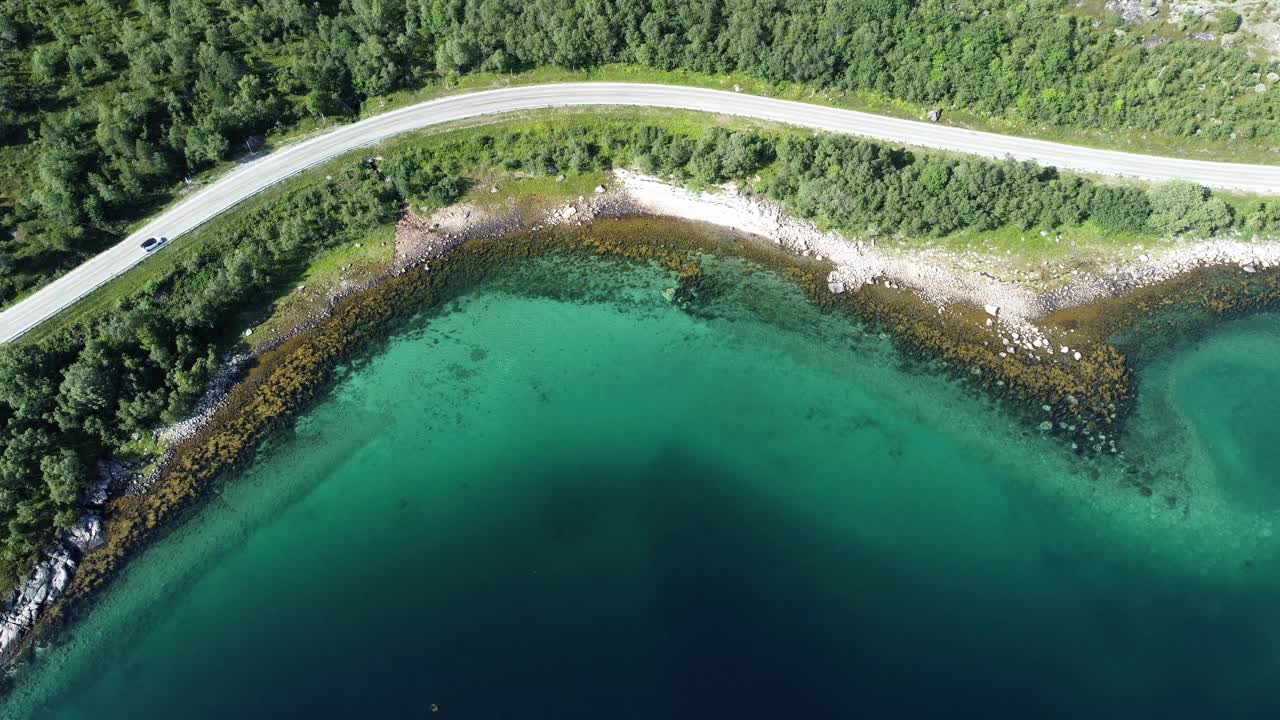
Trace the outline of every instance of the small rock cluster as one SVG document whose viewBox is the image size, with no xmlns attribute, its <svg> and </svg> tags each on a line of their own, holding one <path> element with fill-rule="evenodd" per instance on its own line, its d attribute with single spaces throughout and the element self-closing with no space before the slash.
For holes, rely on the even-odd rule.
<svg viewBox="0 0 1280 720">
<path fill-rule="evenodd" d="M 1158 15 L 1163 4 L 1162 0 L 1108 0 L 1105 5 L 1107 10 L 1119 14 L 1124 22 L 1129 23 L 1152 21 Z"/>
<path fill-rule="evenodd" d="M 36 565 L 31 575 L 17 590 L 0 615 L 0 659 L 8 660 L 26 633 L 39 619 L 44 610 L 61 596 L 69 585 L 79 562 L 85 554 L 103 545 L 105 541 L 103 523 L 96 511 L 90 511 L 83 515 L 71 529 L 64 533 L 57 543 L 47 551 L 45 559 Z"/>
<path fill-rule="evenodd" d="M 1251 242 L 1226 237 L 1210 239 L 1183 245 L 1154 256 L 1145 254 L 1139 256 L 1136 263 L 1112 267 L 1097 275 L 1078 275 L 1072 282 L 1045 295 L 1042 300 L 1047 311 L 1082 305 L 1142 287 L 1155 285 L 1200 268 L 1215 266 L 1236 266 L 1248 274 L 1280 266 L 1280 244 Z"/>
</svg>

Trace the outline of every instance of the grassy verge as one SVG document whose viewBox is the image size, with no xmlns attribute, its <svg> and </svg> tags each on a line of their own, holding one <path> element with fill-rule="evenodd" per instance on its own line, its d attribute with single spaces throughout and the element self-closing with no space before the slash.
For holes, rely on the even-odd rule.
<svg viewBox="0 0 1280 720">
<path fill-rule="evenodd" d="M 347 118 L 313 118 L 266 138 L 265 148 L 277 149 L 327 132 L 348 122 L 363 119 L 408 106 L 448 96 L 499 88 L 563 82 L 626 82 L 683 85 L 722 90 L 738 89 L 747 93 L 921 121 L 930 108 L 867 92 L 845 92 L 796 83 L 766 81 L 739 73 L 711 74 L 680 70 L 666 71 L 632 65 L 612 64 L 589 70 L 546 67 L 514 74 L 473 73 L 411 90 L 404 90 L 367 100 L 360 115 Z M 1023 136 L 1064 143 L 1148 154 L 1247 163 L 1280 164 L 1280 146 L 1255 147 L 1243 142 L 1222 142 L 1103 130 L 1073 129 L 990 117 L 961 110 L 946 111 L 941 124 L 1010 135 Z M 192 178 L 195 183 L 208 183 L 225 174 L 251 155 L 225 160 Z M 145 219 L 132 224 L 130 232 L 145 223 Z M 657 114 L 690 112 L 654 110 Z"/>
<path fill-rule="evenodd" d="M 1157 237 L 1151 234 L 1112 232 L 1102 229 L 1095 222 L 1089 221 L 1080 225 L 1064 227 L 1046 234 L 1036 229 L 1029 230 L 1007 227 L 981 232 L 961 231 L 925 243 L 947 251 L 972 253 L 995 256 L 1015 256 L 1027 262 L 1062 260 L 1085 253 L 1108 253 L 1122 254 L 1132 250 L 1135 244 L 1145 246 L 1157 241 Z"/>
<path fill-rule="evenodd" d="M 326 168 L 344 162 L 342 157 L 320 168 L 313 169 L 286 182 L 268 189 L 190 233 L 172 242 L 146 260 L 100 287 L 62 312 L 38 326 L 21 338 L 23 342 L 38 342 L 71 327 L 86 324 L 116 308 L 122 301 L 139 293 L 150 285 L 163 281 L 199 254 L 207 238 L 217 235 L 227 226 L 238 221 L 240 216 L 254 209 L 271 205 L 293 190 L 315 182 L 326 174 Z"/>
<path fill-rule="evenodd" d="M 335 158 L 264 191 L 180 238 L 23 336 L 22 341 L 40 341 L 70 327 L 87 323 L 117 307 L 121 301 L 168 277 L 201 251 L 209 237 L 220 235 L 226 226 L 251 211 L 277 202 L 288 193 L 318 182 L 336 170 L 370 155 L 370 148 L 361 148 Z M 463 142 L 497 128 L 530 129 L 569 121 L 580 126 L 620 119 L 662 125 L 673 130 L 691 132 L 713 126 L 767 130 L 778 126 L 769 123 L 684 111 L 668 111 L 620 108 L 591 110 L 556 110 L 518 113 L 495 118 L 478 118 L 430 128 L 389 139 L 377 146 L 380 151 L 417 147 L 432 147 L 444 142 Z M 553 193 L 571 196 L 588 193 L 600 181 L 600 177 L 575 174 L 567 178 L 569 184 L 556 183 L 554 178 L 526 178 L 516 182 L 499 182 L 500 192 L 489 200 L 506 200 L 516 194 L 533 195 Z M 481 195 L 476 189 L 495 178 L 511 178 L 510 174 L 488 168 L 476 168 L 468 173 L 475 181 L 471 197 L 474 201 Z"/>
<path fill-rule="evenodd" d="M 333 294 L 347 288 L 361 286 L 390 269 L 394 258 L 394 225 L 387 225 L 372 230 L 361 242 L 344 245 L 318 257 L 298 275 L 284 278 L 276 286 L 267 308 L 255 307 L 248 308 L 238 316 L 232 328 L 252 328 L 252 333 L 243 339 L 250 351 L 257 351 L 310 320 L 327 307 Z"/>
<path fill-rule="evenodd" d="M 1030 230 L 1006 227 L 984 232 L 963 231 L 935 238 L 906 237 L 885 232 L 882 243 L 905 249 L 935 249 L 966 256 L 972 261 L 990 260 L 994 268 L 1055 276 L 1061 273 L 1038 270 L 1053 263 L 1078 268 L 1135 258 L 1140 252 L 1157 244 L 1156 235 L 1107 232 L 1091 222 L 1042 235 L 1039 228 Z M 572 127 L 587 130 L 621 124 L 650 125 L 696 136 L 712 126 L 801 135 L 814 133 L 764 121 L 686 111 L 633 108 L 592 108 L 531 111 L 462 121 L 390 138 L 379 145 L 376 152 L 389 154 L 419 148 L 430 150 L 445 143 L 464 144 L 505 132 L 540 132 Z M 28 338 L 38 340 L 73 325 L 88 323 L 117 307 L 121 301 L 168 277 L 199 253 L 209 236 L 217 235 L 238 217 L 270 203 L 374 152 L 364 147 L 334 159 L 257 196 L 179 240 L 34 331 Z M 589 194 L 602 179 L 601 173 L 568 173 L 564 183 L 551 176 L 509 172 L 499 167 L 473 166 L 460 173 L 472 182 L 465 201 L 475 204 L 522 202 L 527 199 L 567 198 Z M 390 228 L 357 249 L 352 246 L 335 251 L 312 266 L 284 272 L 272 304 L 292 306 L 291 298 L 302 301 L 299 308 L 317 301 L 309 288 L 296 298 L 298 284 L 317 289 L 345 281 L 356 284 L 390 263 L 390 255 L 379 258 L 376 251 L 390 248 Z M 261 321 L 260 310 L 235 318 L 240 331 Z M 1227 196 L 1244 213 L 1259 200 L 1245 196 Z M 758 170 L 765 185 L 778 169 L 776 163 Z M 267 337 L 290 325 L 291 319 L 282 316 L 271 327 Z M 557 78 L 545 75 L 532 76 L 538 82 Z M 422 99 L 416 96 L 403 98 L 405 104 Z M 334 273 L 333 268 L 347 267 L 346 271 Z M 488 192 L 496 184 L 498 193 Z M 942 157 L 954 154 L 930 153 Z"/>
<path fill-rule="evenodd" d="M 663 71 L 628 65 L 610 65 L 591 70 L 575 71 L 558 68 L 544 68 L 511 75 L 476 73 L 415 90 L 398 92 L 366 102 L 363 118 L 444 96 L 488 89 L 555 82 L 590 81 L 645 82 L 686 85 L 726 90 L 739 88 L 744 92 L 919 120 L 928 108 L 864 92 L 855 93 L 823 90 L 797 83 L 770 82 L 738 74 L 713 75 L 686 71 Z M 950 110 L 943 119 L 943 124 L 1081 145 L 1152 154 L 1254 163 L 1280 162 L 1280 147 L 1258 148 L 1241 143 L 1221 143 L 1101 131 L 1033 125 Z M 267 138 L 266 148 L 277 149 L 328 131 L 342 124 L 338 119 L 311 119 Z M 3 173 L 11 179 L 0 187 L 0 201 L 15 202 L 21 193 L 20 166 L 29 159 L 23 148 L 0 148 L 0 165 L 15 171 Z M 213 182 L 253 155 L 225 161 L 191 179 L 193 188 Z M 705 115 L 675 111 L 640 111 L 665 120 L 680 118 L 678 122 L 705 123 Z M 182 199 L 189 188 L 179 185 L 170 191 L 170 200 L 156 208 L 158 213 Z M 134 232 L 148 220 L 142 217 L 128 226 L 124 233 Z M 1241 196 L 1238 200 L 1246 204 L 1256 204 L 1257 198 Z M 582 121 L 582 112 L 566 111 L 577 122 Z M 739 120 L 733 123 L 737 127 L 762 125 Z M 492 124 L 495 119 L 478 119 L 477 124 Z M 34 289 L 15 297 L 15 303 Z"/>
<path fill-rule="evenodd" d="M 447 95 L 504 87 L 559 82 L 596 81 L 660 83 L 731 90 L 738 86 L 742 92 L 868 112 L 907 119 L 921 120 L 931 107 L 914 104 L 869 92 L 847 92 L 798 83 L 768 81 L 739 73 L 711 74 L 680 70 L 666 71 L 633 65 L 611 64 L 588 70 L 572 70 L 550 67 L 509 75 L 476 73 L 415 90 L 397 92 L 366 102 L 364 117 Z M 1280 164 L 1280 146 L 1171 137 L 1149 132 L 1070 128 L 988 116 L 962 110 L 947 109 L 941 124 L 1078 145 L 1166 156 L 1247 163 Z"/>
</svg>

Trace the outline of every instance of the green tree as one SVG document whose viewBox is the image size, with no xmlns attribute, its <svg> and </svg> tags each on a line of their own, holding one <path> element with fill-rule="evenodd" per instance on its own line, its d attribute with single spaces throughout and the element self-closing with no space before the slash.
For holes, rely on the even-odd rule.
<svg viewBox="0 0 1280 720">
<path fill-rule="evenodd" d="M 32 200 L 46 218 L 65 226 L 78 225 L 84 216 L 88 191 L 85 175 L 92 158 L 88 136 L 78 118 L 71 115 L 54 115 L 41 128 L 40 146 L 36 164 L 36 184 L 32 194 Z"/>
<path fill-rule="evenodd" d="M 107 437 L 111 421 L 110 409 L 116 398 L 116 365 L 106 350 L 96 345 L 90 345 L 83 350 L 77 360 L 67 368 L 60 386 L 55 413 L 56 421 L 65 433 L 83 430 L 100 437 Z"/>
<path fill-rule="evenodd" d="M 56 381 L 52 381 L 51 374 L 56 372 L 57 358 L 36 345 L 8 343 L 0 347 L 0 401 L 9 407 L 14 416 L 28 420 L 44 420 L 53 409 L 56 396 Z"/>
<path fill-rule="evenodd" d="M 44 457 L 40 462 L 40 468 L 45 482 L 48 488 L 49 497 L 55 502 L 64 505 L 70 505 L 75 502 L 81 490 L 84 478 L 84 466 L 77 454 L 69 449 L 63 449 L 54 454 Z"/>
<path fill-rule="evenodd" d="M 1141 232 L 1147 228 L 1152 209 L 1147 193 L 1137 188 L 1114 188 L 1102 186 L 1096 188 L 1090 200 L 1089 209 L 1091 215 L 1104 229 L 1125 232 Z"/>
<path fill-rule="evenodd" d="M 1244 226 L 1252 232 L 1271 234 L 1280 233 L 1280 202 L 1272 200 L 1263 203 L 1254 211 L 1248 215 Z"/>
</svg>

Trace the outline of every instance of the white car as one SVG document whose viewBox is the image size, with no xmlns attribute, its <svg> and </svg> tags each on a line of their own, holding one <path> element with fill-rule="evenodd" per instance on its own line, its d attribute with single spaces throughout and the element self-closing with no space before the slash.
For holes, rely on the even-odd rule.
<svg viewBox="0 0 1280 720">
<path fill-rule="evenodd" d="M 152 237 L 142 242 L 140 247 L 149 253 L 153 252 L 165 244 L 169 239 L 165 237 Z"/>
</svg>

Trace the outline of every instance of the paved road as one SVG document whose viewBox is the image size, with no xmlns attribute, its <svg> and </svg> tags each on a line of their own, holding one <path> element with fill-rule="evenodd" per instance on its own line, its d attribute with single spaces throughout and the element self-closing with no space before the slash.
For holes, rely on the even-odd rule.
<svg viewBox="0 0 1280 720">
<path fill-rule="evenodd" d="M 166 210 L 119 244 L 101 253 L 0 314 L 0 343 L 16 338 L 146 258 L 140 241 L 156 235 L 175 239 L 269 186 L 338 155 L 397 134 L 437 124 L 504 112 L 566 106 L 638 106 L 675 108 L 745 116 L 815 129 L 864 136 L 902 144 L 943 149 L 996 158 L 1011 157 L 1078 172 L 1159 180 L 1186 179 L 1211 187 L 1266 194 L 1280 194 L 1280 166 L 1263 166 L 1178 159 L 1087 148 L 976 131 L 731 92 L 679 86 L 623 83 L 568 83 L 518 87 L 464 94 L 430 101 L 372 117 L 289 146 L 240 167 Z"/>
</svg>

